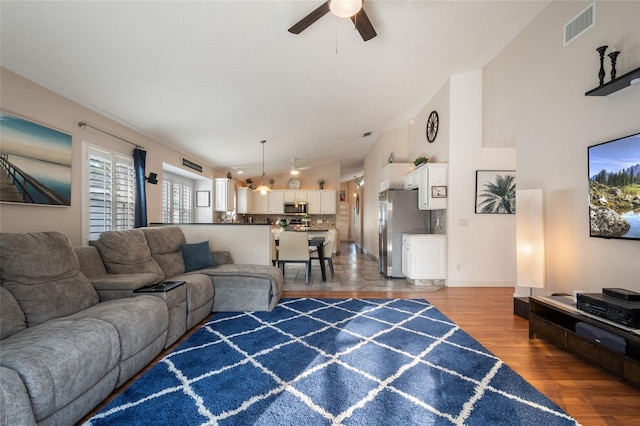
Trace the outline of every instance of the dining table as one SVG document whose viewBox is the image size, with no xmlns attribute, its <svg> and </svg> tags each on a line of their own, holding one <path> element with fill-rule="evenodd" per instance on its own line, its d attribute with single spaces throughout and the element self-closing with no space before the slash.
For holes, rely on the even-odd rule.
<svg viewBox="0 0 640 426">
<path fill-rule="evenodd" d="M 309 247 L 313 247 L 317 248 L 318 253 L 318 257 L 320 264 L 320 268 L 323 281 L 326 281 L 326 272 L 324 258 L 324 249 L 325 237 L 321 236 L 313 236 L 309 238 Z M 275 238 L 276 246 L 279 245 L 279 239 Z"/>
</svg>

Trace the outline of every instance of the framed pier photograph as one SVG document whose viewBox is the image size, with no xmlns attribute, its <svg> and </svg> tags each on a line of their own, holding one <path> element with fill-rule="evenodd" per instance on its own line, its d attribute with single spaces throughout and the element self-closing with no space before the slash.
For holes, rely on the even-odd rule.
<svg viewBox="0 0 640 426">
<path fill-rule="evenodd" d="M 70 206 L 71 194 L 72 136 L 68 134 L 0 110 L 0 126 L 1 130 L 0 153 L 0 202 L 19 203 L 33 205 L 64 206 Z"/>
</svg>

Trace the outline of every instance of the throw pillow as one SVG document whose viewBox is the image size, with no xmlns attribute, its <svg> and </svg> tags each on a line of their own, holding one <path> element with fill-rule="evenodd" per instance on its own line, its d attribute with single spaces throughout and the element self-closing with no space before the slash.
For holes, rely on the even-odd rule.
<svg viewBox="0 0 640 426">
<path fill-rule="evenodd" d="M 215 266 L 212 254 L 209 248 L 209 241 L 202 241 L 204 242 L 189 244 L 180 244 L 180 249 L 181 249 L 185 266 L 185 272 L 187 272 L 204 268 Z"/>
</svg>

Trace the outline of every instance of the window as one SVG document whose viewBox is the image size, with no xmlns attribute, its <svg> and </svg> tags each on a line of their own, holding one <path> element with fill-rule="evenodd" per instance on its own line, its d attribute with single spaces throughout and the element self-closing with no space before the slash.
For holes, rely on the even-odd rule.
<svg viewBox="0 0 640 426">
<path fill-rule="evenodd" d="M 191 223 L 193 219 L 194 187 L 194 181 L 190 179 L 163 171 L 163 223 Z"/>
<path fill-rule="evenodd" d="M 88 240 L 94 240 L 98 238 L 101 232 L 109 230 L 122 230 L 134 228 L 135 202 L 135 178 L 133 158 L 93 146 L 87 146 L 88 180 L 89 203 L 88 208 Z"/>
</svg>

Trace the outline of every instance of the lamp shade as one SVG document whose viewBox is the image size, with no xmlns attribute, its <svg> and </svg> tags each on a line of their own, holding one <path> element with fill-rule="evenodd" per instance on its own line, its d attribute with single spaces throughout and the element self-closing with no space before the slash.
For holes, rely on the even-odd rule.
<svg viewBox="0 0 640 426">
<path fill-rule="evenodd" d="M 254 190 L 260 192 L 260 194 L 264 195 L 271 191 L 271 190 L 268 186 L 264 185 L 260 185 Z"/>
<path fill-rule="evenodd" d="M 352 16 L 359 12 L 362 7 L 362 0 L 331 0 L 329 6 L 331 12 L 338 17 L 347 18 Z"/>
<path fill-rule="evenodd" d="M 544 239 L 543 200 L 542 190 L 537 189 L 529 190 L 516 190 L 516 223 L 517 265 L 517 286 L 537 288 L 545 288 L 545 262 Z"/>
</svg>

